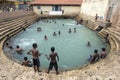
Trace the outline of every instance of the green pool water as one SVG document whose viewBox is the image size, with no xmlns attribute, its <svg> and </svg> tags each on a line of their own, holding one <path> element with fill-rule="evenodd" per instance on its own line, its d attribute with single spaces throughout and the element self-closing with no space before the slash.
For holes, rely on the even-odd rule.
<svg viewBox="0 0 120 80">
<path fill-rule="evenodd" d="M 38 49 L 41 54 L 42 52 L 41 58 L 40 56 L 41 67 L 44 68 L 48 68 L 49 63 L 50 62 L 46 59 L 45 54 L 50 54 L 51 51 L 50 50 L 51 47 L 55 47 L 57 53 L 58 53 L 60 60 L 58 63 L 59 69 L 64 70 L 73 69 L 78 68 L 88 63 L 88 59 L 90 54 L 91 56 L 94 52 L 94 49 L 98 49 L 100 53 L 101 52 L 101 48 L 106 48 L 106 45 L 100 38 L 96 33 L 97 32 L 92 31 L 86 27 L 85 27 L 82 25 L 76 25 L 76 21 L 72 19 L 43 19 L 38 22 L 35 23 L 27 28 L 26 31 L 23 31 L 12 38 L 10 43 L 15 49 L 16 45 L 20 45 L 21 48 L 24 49 L 23 55 L 22 53 L 21 55 L 19 54 L 8 53 L 6 52 L 6 53 L 8 56 L 13 58 L 14 59 L 18 59 L 16 60 L 22 61 L 25 56 L 27 56 L 29 60 L 33 61 L 32 60 L 32 56 L 27 54 L 28 51 L 32 48 L 32 44 L 35 43 L 39 44 L 38 45 Z M 41 27 L 42 31 L 38 32 L 37 29 L 39 27 Z M 56 32 L 57 34 L 56 36 L 52 36 L 53 32 Z M 44 35 L 47 35 L 48 39 L 46 40 L 44 39 Z M 90 42 L 91 44 L 92 45 L 88 47 L 87 44 L 87 42 Z M 73 32 L 69 33 L 68 32 L 70 28 L 72 31 Z M 62 32 L 61 33 L 61 35 L 58 35 L 58 31 Z M 74 28 L 76 28 L 76 32 L 74 32 Z M 4 51 L 6 51 L 6 50 L 4 47 Z"/>
</svg>

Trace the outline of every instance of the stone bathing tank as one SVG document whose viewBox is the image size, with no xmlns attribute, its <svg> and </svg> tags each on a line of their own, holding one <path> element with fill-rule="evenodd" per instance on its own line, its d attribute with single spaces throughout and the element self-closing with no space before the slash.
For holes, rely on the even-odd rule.
<svg viewBox="0 0 120 80">
<path fill-rule="evenodd" d="M 107 48 L 107 44 L 103 42 L 99 36 L 98 37 L 97 32 L 94 32 L 87 28 L 82 25 L 76 25 L 76 21 L 72 19 L 41 19 L 41 20 L 35 23 L 27 28 L 26 31 L 24 31 L 16 35 L 15 37 L 11 38 L 11 42 L 10 43 L 14 48 L 18 45 L 24 50 L 23 54 L 16 54 L 18 53 L 13 54 L 13 51 L 8 50 L 5 46 L 4 49 L 4 51 L 8 57 L 13 59 L 14 60 L 22 61 L 25 56 L 27 56 L 29 60 L 33 60 L 32 59 L 31 55 L 28 55 L 27 53 L 32 47 L 32 43 L 36 43 L 38 44 L 38 48 L 40 52 L 41 54 L 42 52 L 41 58 L 40 56 L 41 66 L 43 68 L 47 68 L 49 64 L 49 63 L 45 57 L 45 54 L 49 54 L 50 53 L 50 49 L 53 45 L 56 49 L 56 53 L 57 52 L 60 58 L 60 60 L 58 63 L 60 71 L 61 70 L 66 70 L 79 68 L 84 65 L 88 63 L 88 59 L 90 54 L 91 56 L 94 52 L 94 49 L 98 49 L 99 53 L 101 52 L 101 48 Z M 56 32 L 57 34 L 56 36 L 52 36 L 53 32 Z M 38 32 L 37 29 L 39 27 L 41 27 L 41 31 Z M 44 37 L 46 34 L 48 38 L 46 41 L 44 38 Z M 88 47 L 87 44 L 87 42 L 90 42 L 91 46 Z M 70 33 L 68 32 L 69 30 L 70 28 L 72 32 Z M 62 34 L 58 35 L 58 31 L 62 32 L 60 33 Z M 76 32 L 74 32 L 74 28 L 76 28 Z"/>
</svg>

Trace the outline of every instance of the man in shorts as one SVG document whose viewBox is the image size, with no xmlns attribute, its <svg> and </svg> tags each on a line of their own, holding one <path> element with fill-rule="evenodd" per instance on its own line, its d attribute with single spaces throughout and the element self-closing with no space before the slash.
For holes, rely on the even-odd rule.
<svg viewBox="0 0 120 80">
<path fill-rule="evenodd" d="M 35 73 L 36 71 L 40 72 L 39 68 L 40 66 L 39 56 L 41 55 L 37 49 L 37 44 L 35 43 L 33 43 L 32 47 L 33 45 L 33 49 L 31 49 L 28 53 L 29 55 L 31 51 L 32 54 L 31 54 L 33 57 L 33 62 Z"/>
<path fill-rule="evenodd" d="M 58 71 L 58 66 L 57 61 L 58 60 L 59 62 L 59 58 L 57 53 L 53 51 L 55 51 L 55 48 L 53 47 L 51 47 L 51 52 L 49 56 L 45 55 L 48 60 L 50 60 L 49 68 L 48 69 L 48 74 L 49 72 L 53 67 L 53 65 L 56 71 L 57 76 L 59 74 Z M 57 58 L 57 59 L 56 61 L 56 56 Z"/>
</svg>

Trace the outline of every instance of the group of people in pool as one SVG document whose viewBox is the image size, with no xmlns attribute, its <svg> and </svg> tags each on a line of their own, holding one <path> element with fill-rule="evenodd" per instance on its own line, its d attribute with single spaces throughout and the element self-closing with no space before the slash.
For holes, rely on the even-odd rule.
<svg viewBox="0 0 120 80">
<path fill-rule="evenodd" d="M 28 54 L 32 55 L 33 59 L 33 65 L 31 61 L 29 61 L 27 57 L 24 57 L 24 59 L 22 63 L 22 65 L 29 66 L 30 67 L 34 66 L 34 70 L 36 73 L 36 71 L 40 72 L 39 67 L 40 69 L 40 62 L 39 57 L 42 55 L 37 48 L 37 46 L 38 48 L 37 43 L 33 43 L 32 46 L 33 48 L 28 51 L 27 54 Z M 59 61 L 59 57 L 57 53 L 56 51 L 55 53 L 55 47 L 51 47 L 51 54 L 50 52 L 49 57 L 46 53 L 45 56 L 49 61 L 50 59 L 49 67 L 47 72 L 48 74 L 53 67 L 54 67 L 56 71 L 56 74 L 59 74 L 58 70 L 58 66 L 57 61 Z M 15 51 L 16 52 L 19 54 L 23 53 L 24 50 L 21 48 L 19 47 L 21 46 L 17 45 Z M 9 43 L 6 43 L 6 47 L 10 48 L 8 49 L 13 49 L 12 46 L 9 45 Z"/>
<path fill-rule="evenodd" d="M 102 50 L 100 54 L 99 54 L 97 49 L 94 50 L 94 54 L 89 56 L 91 57 L 88 59 L 90 63 L 95 63 L 96 62 L 101 58 L 102 59 L 106 58 L 107 55 L 106 50 L 105 48 L 102 48 Z"/>
<path fill-rule="evenodd" d="M 38 27 L 37 30 L 38 32 L 42 30 L 41 27 Z M 48 39 L 47 35 L 44 35 L 44 39 L 47 40 Z M 55 36 L 57 35 L 56 31 L 55 33 L 54 31 L 52 35 Z M 68 33 L 72 33 L 71 27 L 68 32 Z M 58 36 L 59 35 L 61 35 L 61 31 L 58 31 Z M 76 28 L 75 27 L 73 32 L 75 33 L 76 32 Z"/>
<path fill-rule="evenodd" d="M 30 50 L 29 50 L 27 54 L 31 54 L 33 56 L 33 64 L 32 64 L 31 60 L 30 62 L 27 57 L 24 57 L 24 59 L 22 63 L 22 65 L 28 66 L 31 67 L 33 65 L 34 66 L 34 70 L 40 72 L 39 68 L 40 66 L 40 62 L 39 57 L 43 54 L 39 53 L 39 52 L 37 48 L 37 43 L 33 43 L 32 46 L 33 48 Z M 54 67 L 56 71 L 56 74 L 58 74 L 58 68 L 57 59 L 59 62 L 59 57 L 57 53 L 55 51 L 55 47 L 51 47 L 51 54 L 50 52 L 49 56 L 45 54 L 46 57 L 49 61 L 50 59 L 49 67 L 47 72 L 49 73 L 50 70 Z M 106 58 L 107 55 L 106 50 L 105 48 L 102 48 L 102 50 L 100 54 L 99 54 L 97 49 L 94 50 L 94 54 L 89 56 L 91 57 L 87 60 L 91 63 L 91 64 L 96 62 L 101 58 L 102 59 Z M 15 51 L 16 52 L 19 54 L 23 53 L 24 50 L 22 48 L 21 49 L 19 45 L 17 45 Z M 11 49 L 13 49 L 11 45 L 10 47 L 9 45 L 10 44 L 6 43 L 6 47 L 9 47 Z M 88 41 L 87 46 L 91 46 L 91 43 L 89 42 Z"/>
<path fill-rule="evenodd" d="M 40 66 L 40 62 L 39 57 L 43 54 L 39 53 L 39 50 L 37 48 L 37 43 L 33 43 L 32 47 L 34 47 L 30 50 L 29 50 L 27 54 L 28 54 L 32 55 L 33 59 L 33 62 L 29 61 L 27 57 L 24 57 L 24 59 L 22 63 L 22 65 L 29 66 L 31 67 L 33 64 L 34 68 L 34 71 L 36 71 L 40 72 L 39 68 Z M 49 61 L 50 59 L 49 67 L 47 72 L 49 73 L 52 68 L 54 67 L 56 71 L 56 74 L 60 73 L 58 71 L 58 66 L 57 61 L 59 61 L 59 57 L 57 53 L 55 51 L 55 47 L 51 47 L 51 54 L 50 52 L 49 56 L 45 54 L 45 56 Z M 88 59 L 90 63 L 94 63 L 100 59 L 100 58 L 104 59 L 107 55 L 106 53 L 106 49 L 104 48 L 102 48 L 102 52 L 99 54 L 98 55 L 98 50 L 96 49 L 94 50 L 94 54 L 89 56 L 91 57 Z M 15 51 L 16 52 L 19 54 L 21 54 L 24 50 L 22 48 L 21 49 L 19 45 L 17 45 Z M 10 43 L 6 43 L 6 46 L 10 48 L 11 49 L 13 49 L 13 47 L 8 44 Z M 46 35 L 45 34 L 44 38 L 46 41 L 48 39 Z M 58 34 L 55 32 L 54 31 L 53 36 L 56 36 Z M 91 43 L 89 42 L 88 41 L 87 46 L 91 46 Z M 36 29 L 39 31 L 43 30 L 39 27 L 39 28 Z M 73 30 L 69 29 L 68 33 L 71 33 L 72 31 Z M 73 32 L 76 32 L 76 28 L 75 27 Z M 59 30 L 58 32 L 59 36 L 61 33 Z"/>
</svg>

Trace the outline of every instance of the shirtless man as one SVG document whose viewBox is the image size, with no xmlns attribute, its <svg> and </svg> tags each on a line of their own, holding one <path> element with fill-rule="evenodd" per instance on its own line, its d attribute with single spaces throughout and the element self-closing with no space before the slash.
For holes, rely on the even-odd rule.
<svg viewBox="0 0 120 80">
<path fill-rule="evenodd" d="M 53 65 L 56 71 L 56 74 L 58 74 L 58 68 L 57 61 L 58 60 L 59 62 L 59 58 L 57 53 L 53 51 L 55 51 L 55 48 L 53 47 L 51 47 L 51 52 L 49 56 L 49 57 L 46 55 L 45 55 L 48 60 L 50 60 L 49 68 L 48 69 L 48 74 L 49 72 L 53 67 Z M 57 58 L 57 59 L 56 61 L 56 56 Z"/>
<path fill-rule="evenodd" d="M 33 45 L 33 49 L 31 49 L 28 53 L 29 55 L 31 51 L 33 58 L 33 62 L 35 73 L 36 71 L 40 72 L 39 68 L 40 66 L 39 56 L 41 55 L 37 49 L 37 44 L 35 43 L 33 43 L 32 47 Z"/>
<path fill-rule="evenodd" d="M 95 48 L 94 53 L 92 56 L 92 58 L 90 62 L 90 63 L 94 63 L 98 61 L 99 59 L 98 49 L 97 51 Z"/>
<path fill-rule="evenodd" d="M 102 48 L 102 51 L 100 57 L 103 59 L 107 56 L 106 49 L 104 48 Z"/>
</svg>

